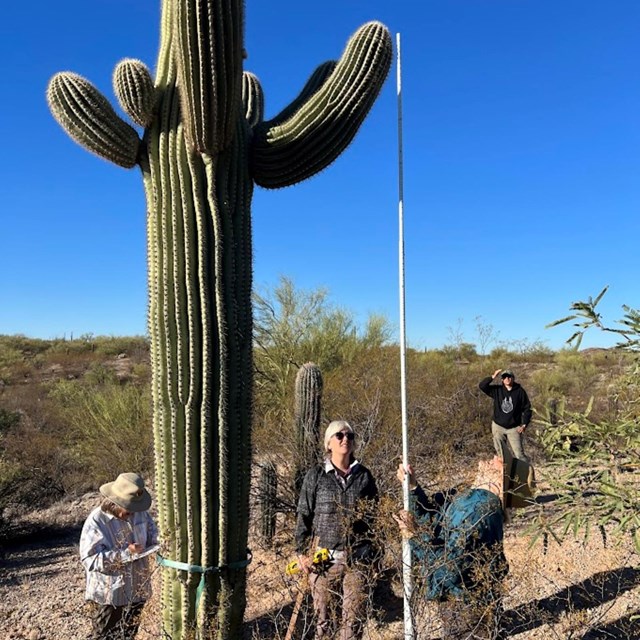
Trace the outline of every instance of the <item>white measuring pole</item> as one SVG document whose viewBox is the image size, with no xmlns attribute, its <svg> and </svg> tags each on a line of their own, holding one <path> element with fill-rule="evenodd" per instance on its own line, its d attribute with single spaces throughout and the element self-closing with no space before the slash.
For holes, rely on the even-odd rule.
<svg viewBox="0 0 640 640">
<path fill-rule="evenodd" d="M 406 391 L 406 347 L 405 324 L 405 275 L 404 252 L 403 169 L 402 107 L 401 74 L 401 57 L 400 34 L 396 33 L 397 55 L 397 100 L 398 122 L 398 177 L 399 199 L 398 208 L 399 230 L 399 289 L 400 323 L 400 359 L 401 381 L 401 400 L 403 463 L 406 467 L 409 463 L 409 452 Z M 403 568 L 404 602 L 404 640 L 414 640 L 413 620 L 411 614 L 412 578 L 412 565 L 411 550 L 408 538 L 403 540 L 402 554 Z M 406 474 L 403 486 L 403 498 L 405 511 L 410 509 L 410 495 L 409 478 Z"/>
</svg>

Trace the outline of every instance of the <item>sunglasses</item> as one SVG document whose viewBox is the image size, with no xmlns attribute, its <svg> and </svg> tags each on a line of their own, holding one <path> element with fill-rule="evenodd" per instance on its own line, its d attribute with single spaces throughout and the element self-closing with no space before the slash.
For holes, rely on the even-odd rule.
<svg viewBox="0 0 640 640">
<path fill-rule="evenodd" d="M 346 437 L 348 441 L 353 441 L 356 435 L 352 432 L 343 432 L 341 431 L 334 434 L 334 435 L 340 442 Z"/>
</svg>

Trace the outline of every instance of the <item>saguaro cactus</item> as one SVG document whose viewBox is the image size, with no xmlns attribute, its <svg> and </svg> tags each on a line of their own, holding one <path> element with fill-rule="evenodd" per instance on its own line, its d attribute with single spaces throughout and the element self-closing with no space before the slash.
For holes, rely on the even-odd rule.
<svg viewBox="0 0 640 640">
<path fill-rule="evenodd" d="M 318 456 L 318 451 L 320 435 L 321 409 L 321 402 L 323 386 L 323 381 L 320 369 L 315 363 L 310 362 L 302 365 L 297 372 L 295 383 L 294 406 L 294 416 L 298 448 L 298 463 L 296 467 L 295 480 L 296 494 L 300 490 L 305 471 L 315 462 Z"/>
<path fill-rule="evenodd" d="M 250 203 L 254 183 L 270 189 L 292 185 L 327 167 L 351 141 L 385 81 L 392 57 L 390 33 L 376 21 L 362 26 L 349 41 L 339 62 L 324 63 L 314 72 L 296 99 L 275 118 L 263 121 L 263 93 L 258 79 L 243 70 L 243 0 L 163 0 L 160 49 L 155 80 L 141 61 L 123 60 L 114 72 L 115 93 L 124 112 L 144 130 L 143 135 L 121 119 L 95 87 L 74 73 L 59 73 L 50 80 L 47 97 L 53 115 L 72 138 L 92 152 L 123 167 L 141 167 L 147 201 L 148 277 L 157 499 L 164 555 L 175 567 L 163 569 L 163 632 L 174 640 L 189 636 L 196 625 L 202 637 L 240 638 L 245 594 L 251 444 L 252 368 L 252 264 Z"/>
<path fill-rule="evenodd" d="M 269 461 L 260 466 L 260 493 L 259 497 L 260 513 L 260 535 L 262 539 L 267 545 L 271 545 L 276 532 L 277 506 L 277 489 L 278 485 L 277 472 L 274 462 Z"/>
</svg>

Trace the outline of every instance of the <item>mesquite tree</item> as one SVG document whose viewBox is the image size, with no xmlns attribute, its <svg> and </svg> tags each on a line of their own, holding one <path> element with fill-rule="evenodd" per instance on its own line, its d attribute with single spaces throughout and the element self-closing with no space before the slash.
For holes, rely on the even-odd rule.
<svg viewBox="0 0 640 640">
<path fill-rule="evenodd" d="M 123 111 L 143 130 L 143 135 L 117 115 L 105 97 L 87 80 L 71 72 L 58 73 L 50 82 L 47 95 L 52 114 L 71 137 L 92 152 L 123 167 L 141 169 L 147 200 L 148 278 L 157 499 L 164 556 L 182 568 L 163 568 L 163 631 L 174 640 L 190 635 L 196 625 L 201 635 L 214 633 L 220 638 L 239 638 L 244 613 L 251 448 L 252 365 L 252 262 L 250 205 L 254 183 L 270 189 L 293 185 L 324 169 L 348 146 L 373 103 L 388 72 L 393 52 L 388 30 L 378 22 L 367 23 L 351 37 L 340 60 L 324 63 L 315 70 L 295 100 L 273 119 L 263 120 L 263 92 L 257 77 L 243 70 L 243 0 L 163 0 L 160 47 L 155 79 L 142 62 L 126 58 L 114 68 L 114 90 Z"/>
</svg>

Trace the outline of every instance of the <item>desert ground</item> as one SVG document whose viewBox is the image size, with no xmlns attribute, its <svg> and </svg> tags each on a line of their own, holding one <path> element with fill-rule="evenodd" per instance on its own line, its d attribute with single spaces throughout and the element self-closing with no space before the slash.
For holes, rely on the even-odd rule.
<svg viewBox="0 0 640 640">
<path fill-rule="evenodd" d="M 517 640 L 624 639 L 640 638 L 640 569 L 630 541 L 617 542 L 597 532 L 586 539 L 569 537 L 560 545 L 552 539 L 530 545 L 527 514 L 519 514 L 505 529 L 505 550 L 510 566 L 505 604 L 505 626 L 508 636 Z M 63 640 L 89 637 L 90 624 L 83 598 L 84 576 L 78 557 L 78 542 L 82 522 L 98 499 L 94 493 L 66 500 L 46 510 L 20 515 L 17 535 L 0 549 L 0 637 L 10 640 Z M 284 568 L 293 555 L 289 528 L 284 522 L 275 540 L 267 547 L 252 539 L 253 560 L 249 569 L 245 640 L 284 638 L 298 588 L 298 581 L 285 576 Z M 389 640 L 403 637 L 403 592 L 398 570 L 400 563 L 400 536 L 386 548 L 385 570 L 377 579 L 364 636 L 365 640 Z M 433 605 L 417 602 L 415 628 L 416 640 L 439 639 L 438 619 Z M 145 640 L 159 638 L 159 602 L 153 598 L 146 606 L 138 639 Z M 311 620 L 303 610 L 296 639 L 310 636 Z M 538 501 L 545 501 L 544 472 L 539 477 Z M 160 569 L 155 569 L 153 579 L 157 587 Z"/>
</svg>

